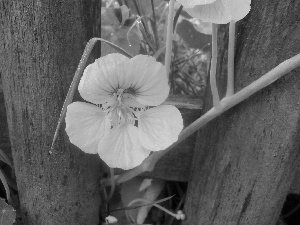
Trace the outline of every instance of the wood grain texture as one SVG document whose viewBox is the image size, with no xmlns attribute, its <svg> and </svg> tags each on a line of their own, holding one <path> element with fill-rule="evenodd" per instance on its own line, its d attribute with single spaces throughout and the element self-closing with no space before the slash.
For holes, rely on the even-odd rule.
<svg viewBox="0 0 300 225">
<path fill-rule="evenodd" d="M 0 90 L 0 149 L 3 150 L 6 155 L 12 160 L 11 156 L 10 145 L 11 147 L 10 143 L 7 124 L 5 107 L 4 96 L 2 90 Z"/>
<path fill-rule="evenodd" d="M 54 1 L 37 0 L 33 1 L 21 0 L 5 0 L 0 2 L 0 68 L 2 76 L 4 96 L 5 98 L 10 138 L 22 213 L 24 225 L 87 224 L 98 225 L 100 200 L 98 180 L 102 174 L 99 157 L 84 153 L 70 144 L 68 138 L 62 128 L 54 150 L 50 150 L 50 146 L 63 102 L 85 45 L 87 32 L 84 26 L 83 15 L 83 1 L 62 0 Z"/>
<path fill-rule="evenodd" d="M 300 69 L 298 68 L 250 98 L 209 123 L 198 134 L 198 139 L 195 150 L 185 206 L 185 212 L 188 218 L 184 224 L 219 225 L 269 225 L 276 224 L 282 207 L 293 180 L 296 169 L 299 163 L 300 145 L 299 115 L 300 111 Z M 262 1 L 252 0 L 252 9 L 249 15 L 242 21 L 237 23 L 237 42 L 235 63 L 236 91 L 241 89 L 283 61 L 299 53 L 300 49 L 300 2 L 294 0 L 280 1 L 268 0 Z M 221 96 L 225 95 L 227 56 L 228 26 L 221 26 L 219 35 L 218 80 Z M 212 107 L 212 97 L 208 93 L 204 103 L 204 112 Z"/>
</svg>

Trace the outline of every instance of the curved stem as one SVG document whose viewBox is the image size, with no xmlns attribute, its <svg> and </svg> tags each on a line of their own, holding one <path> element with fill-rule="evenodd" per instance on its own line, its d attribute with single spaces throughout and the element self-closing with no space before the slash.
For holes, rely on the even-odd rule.
<svg viewBox="0 0 300 225">
<path fill-rule="evenodd" d="M 170 0 L 169 5 L 168 21 L 167 26 L 166 46 L 165 62 L 166 72 L 168 76 L 169 77 L 171 61 L 172 46 L 173 36 L 173 26 L 174 8 L 174 4 L 175 0 Z"/>
<path fill-rule="evenodd" d="M 128 171 L 121 175 L 117 178 L 116 183 L 121 183 L 126 181 L 146 171 L 152 171 L 157 161 L 174 147 L 192 134 L 200 128 L 221 114 L 249 97 L 267 86 L 271 84 L 284 75 L 288 73 L 294 69 L 300 66 L 300 54 L 286 60 L 258 79 L 235 94 L 231 96 L 223 98 L 220 103 L 220 107 L 214 107 L 207 112 L 202 116 L 187 127 L 179 134 L 178 140 L 166 149 L 165 150 L 152 153 L 149 157 L 144 160 L 142 164 L 135 168 Z"/>
<path fill-rule="evenodd" d="M 228 53 L 228 59 L 227 84 L 227 88 L 226 97 L 228 97 L 234 94 L 234 61 L 235 35 L 235 24 L 236 22 L 232 20 L 233 21 L 230 21 L 229 30 L 229 34 Z"/>
<path fill-rule="evenodd" d="M 110 46 L 114 48 L 122 54 L 130 58 L 134 57 L 123 49 L 112 43 L 104 39 L 100 38 L 93 38 L 88 41 L 88 42 L 85 48 L 82 56 L 78 65 L 74 76 L 63 105 L 57 125 L 52 142 L 51 146 L 51 150 L 53 149 L 55 141 L 56 141 L 60 127 L 65 117 L 67 110 L 67 106 L 72 102 L 75 91 L 80 79 L 90 54 L 94 46 L 97 41 L 101 41 L 106 43 L 110 45 Z M 49 151 L 50 155 L 53 152 Z"/>
<path fill-rule="evenodd" d="M 166 46 L 163 46 L 163 47 L 157 50 L 157 51 L 153 56 L 156 60 L 160 55 L 161 54 L 164 52 L 165 52 Z"/>
<path fill-rule="evenodd" d="M 217 25 L 213 23 L 212 24 L 212 57 L 211 61 L 210 78 L 210 84 L 212 93 L 213 101 L 213 106 L 216 107 L 220 104 L 220 101 L 217 87 L 216 80 L 216 75 L 217 57 Z"/>
</svg>

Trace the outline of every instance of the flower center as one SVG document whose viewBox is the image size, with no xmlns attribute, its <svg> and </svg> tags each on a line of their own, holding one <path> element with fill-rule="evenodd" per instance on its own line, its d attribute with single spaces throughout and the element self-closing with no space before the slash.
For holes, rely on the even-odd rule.
<svg viewBox="0 0 300 225">
<path fill-rule="evenodd" d="M 116 99 L 117 100 L 116 104 L 109 109 L 109 113 L 108 113 L 111 123 L 113 127 L 124 123 L 130 123 L 134 125 L 136 120 L 135 111 L 132 107 L 130 107 L 123 103 L 125 98 L 130 98 L 135 94 L 135 90 L 133 88 L 129 88 L 127 89 L 118 89 L 113 95 Z"/>
<path fill-rule="evenodd" d="M 136 95 L 136 90 L 134 88 L 130 87 L 130 88 L 124 90 L 124 94 L 125 93 L 132 95 Z"/>
</svg>

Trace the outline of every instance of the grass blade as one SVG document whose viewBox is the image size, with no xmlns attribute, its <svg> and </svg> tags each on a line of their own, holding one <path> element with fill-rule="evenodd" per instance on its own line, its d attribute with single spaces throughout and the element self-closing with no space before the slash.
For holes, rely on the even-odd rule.
<svg viewBox="0 0 300 225">
<path fill-rule="evenodd" d="M 79 81 L 81 77 L 87 61 L 90 54 L 94 46 L 97 41 L 101 41 L 106 43 L 117 50 L 120 53 L 130 58 L 134 57 L 123 49 L 112 43 L 104 39 L 100 38 L 93 38 L 91 39 L 90 39 L 85 48 L 82 56 L 77 68 L 73 79 L 69 89 L 64 103 L 61 111 L 57 126 L 54 135 L 51 146 L 51 149 L 53 149 L 54 144 L 57 138 L 60 127 L 65 117 L 67 109 L 67 106 L 72 102 L 75 91 L 78 85 Z"/>
</svg>

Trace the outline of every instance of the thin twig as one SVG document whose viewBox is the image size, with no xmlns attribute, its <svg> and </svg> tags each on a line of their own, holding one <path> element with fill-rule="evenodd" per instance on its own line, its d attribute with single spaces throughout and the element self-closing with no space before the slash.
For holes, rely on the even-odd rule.
<svg viewBox="0 0 300 225">
<path fill-rule="evenodd" d="M 234 94 L 234 61 L 235 35 L 235 21 L 230 21 L 229 30 L 229 34 L 228 53 L 228 59 L 227 78 L 227 88 L 226 97 L 228 97 Z"/>
<path fill-rule="evenodd" d="M 174 6 L 175 0 L 170 0 L 169 5 L 169 9 L 167 26 L 167 30 L 166 41 L 167 39 L 166 46 L 165 64 L 167 76 L 169 77 L 171 61 L 172 46 L 173 38 L 173 24 L 174 10 Z"/>
<path fill-rule="evenodd" d="M 152 45 L 152 41 L 148 38 L 148 33 L 145 26 L 145 23 L 141 23 L 141 26 L 139 25 L 140 23 L 139 21 L 137 24 L 140 31 L 141 32 L 144 39 L 146 43 L 154 53 L 155 49 L 155 48 L 153 44 Z M 143 16 L 138 19 L 142 22 L 143 22 L 142 18 L 146 18 L 148 19 L 147 17 Z"/>
<path fill-rule="evenodd" d="M 217 58 L 217 52 L 218 54 L 217 45 L 217 25 L 213 23 L 212 24 L 212 57 L 211 61 L 210 80 L 210 85 L 213 98 L 213 106 L 216 107 L 220 104 L 220 100 L 217 87 L 216 80 L 216 76 Z"/>
</svg>

